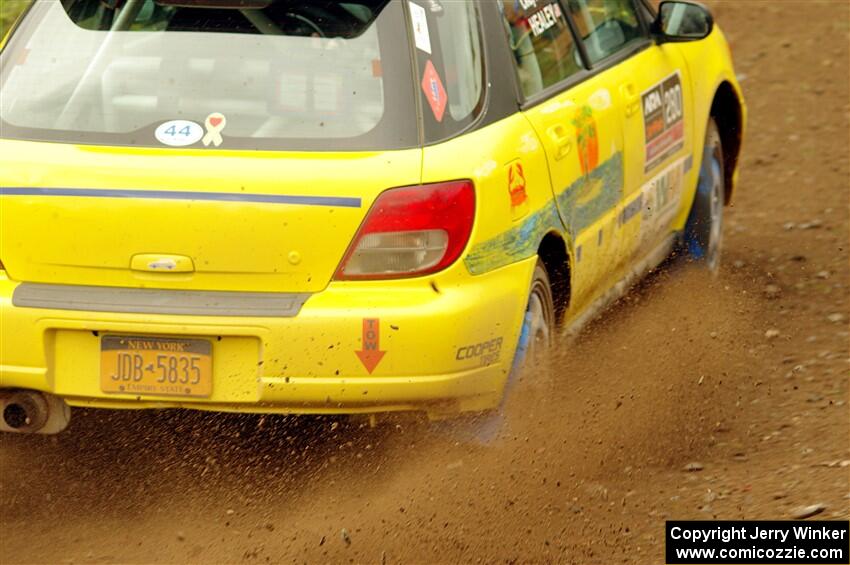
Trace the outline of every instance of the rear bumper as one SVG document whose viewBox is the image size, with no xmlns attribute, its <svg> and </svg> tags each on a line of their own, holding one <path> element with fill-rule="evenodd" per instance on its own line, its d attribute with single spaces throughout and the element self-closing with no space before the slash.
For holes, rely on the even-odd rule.
<svg viewBox="0 0 850 565">
<path fill-rule="evenodd" d="M 530 259 L 475 277 L 446 274 L 443 278 L 375 283 L 332 283 L 325 291 L 310 296 L 295 317 L 204 316 L 67 310 L 12 306 L 12 294 L 18 284 L 0 275 L 0 387 L 33 389 L 58 395 L 72 405 L 117 408 L 154 408 L 177 407 L 225 411 L 303 413 L 361 413 L 419 409 L 434 413 L 487 409 L 498 403 L 513 360 L 535 260 Z M 192 399 L 105 393 L 100 390 L 100 337 L 109 334 L 207 337 L 213 344 L 213 390 L 210 398 Z M 363 318 L 380 319 L 380 349 L 387 352 L 370 375 L 355 352 L 362 349 Z"/>
</svg>

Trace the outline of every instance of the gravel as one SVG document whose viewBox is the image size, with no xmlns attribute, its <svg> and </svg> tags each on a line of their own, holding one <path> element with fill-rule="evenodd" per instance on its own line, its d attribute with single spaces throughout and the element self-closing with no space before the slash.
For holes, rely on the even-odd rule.
<svg viewBox="0 0 850 565">
<path fill-rule="evenodd" d="M 790 517 L 798 520 L 808 518 L 820 514 L 826 509 L 826 505 L 820 503 L 810 505 L 797 507 L 791 510 Z"/>
</svg>

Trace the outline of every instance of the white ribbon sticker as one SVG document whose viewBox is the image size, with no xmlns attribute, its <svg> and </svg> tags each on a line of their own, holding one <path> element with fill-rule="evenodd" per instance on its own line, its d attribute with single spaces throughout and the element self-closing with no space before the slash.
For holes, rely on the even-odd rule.
<svg viewBox="0 0 850 565">
<path fill-rule="evenodd" d="M 412 2 L 409 2 L 411 21 L 413 29 L 415 44 L 417 48 L 429 54 L 432 54 L 431 42 L 428 27 L 427 14 L 424 8 Z"/>
<path fill-rule="evenodd" d="M 205 119 L 205 125 L 207 132 L 202 140 L 203 146 L 208 146 L 212 143 L 216 147 L 220 146 L 223 142 L 221 132 L 226 125 L 226 119 L 224 115 L 220 113 L 212 113 Z"/>
</svg>

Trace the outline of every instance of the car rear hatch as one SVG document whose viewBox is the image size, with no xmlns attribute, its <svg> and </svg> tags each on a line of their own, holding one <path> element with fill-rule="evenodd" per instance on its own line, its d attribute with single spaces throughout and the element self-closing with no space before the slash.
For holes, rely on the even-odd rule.
<svg viewBox="0 0 850 565">
<path fill-rule="evenodd" d="M 226 154 L 221 152 L 107 149 L 56 144 L 4 141 L 0 147 L 3 194 L 0 209 L 0 257 L 13 280 L 88 285 L 216 290 L 314 292 L 326 287 L 376 195 L 391 186 L 418 183 L 421 159 L 420 150 L 370 153 Z"/>
<path fill-rule="evenodd" d="M 3 139 L 0 143 L 0 257 L 10 277 L 20 281 L 84 285 L 206 290 L 317 292 L 327 285 L 376 196 L 388 188 L 420 182 L 421 156 L 405 20 L 401 3 L 382 0 L 291 2 L 264 0 L 128 0 L 124 2 L 70 1 L 36 3 L 0 55 L 0 114 Z"/>
</svg>

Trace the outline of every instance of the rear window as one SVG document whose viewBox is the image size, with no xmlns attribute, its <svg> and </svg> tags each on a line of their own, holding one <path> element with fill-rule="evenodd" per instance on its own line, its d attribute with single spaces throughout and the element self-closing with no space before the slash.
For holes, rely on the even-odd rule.
<svg viewBox="0 0 850 565">
<path fill-rule="evenodd" d="M 0 56 L 0 112 L 4 137 L 120 145 L 200 147 L 234 149 L 367 150 L 414 147 L 419 144 L 404 14 L 400 3 L 381 0 L 328 1 L 256 0 L 64 0 L 37 3 Z"/>
</svg>

